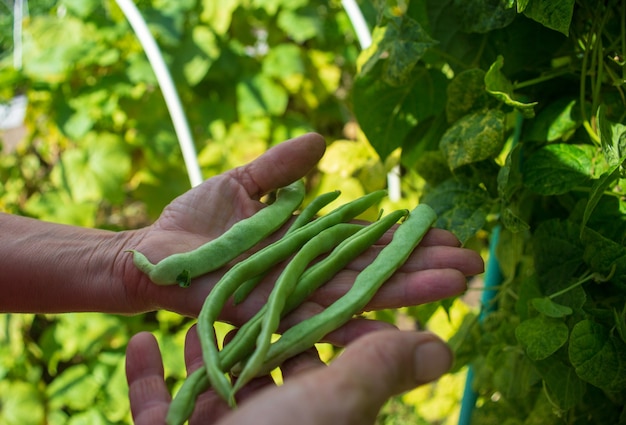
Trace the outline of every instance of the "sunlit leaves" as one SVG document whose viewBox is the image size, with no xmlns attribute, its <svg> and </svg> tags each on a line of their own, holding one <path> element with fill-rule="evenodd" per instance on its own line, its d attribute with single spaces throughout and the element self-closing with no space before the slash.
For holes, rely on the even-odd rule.
<svg viewBox="0 0 626 425">
<path fill-rule="evenodd" d="M 481 190 L 467 185 L 453 179 L 449 179 L 425 195 L 422 201 L 433 207 L 438 215 L 437 226 L 451 231 L 459 238 L 461 242 L 465 242 L 479 230 L 481 229 L 485 222 L 490 205 L 488 196 Z"/>
<path fill-rule="evenodd" d="M 574 10 L 575 0 L 562 0 L 558 1 L 546 0 L 528 0 L 527 4 L 524 10 L 524 14 L 549 28 L 556 30 L 567 36 L 569 35 L 569 30 Z"/>
<path fill-rule="evenodd" d="M 534 192 L 544 195 L 553 195 L 562 194 L 587 183 L 591 177 L 592 163 L 596 149 L 589 145 L 555 144 L 551 144 L 540 149 L 529 157 L 526 161 L 523 169 L 525 186 Z"/>
<path fill-rule="evenodd" d="M 381 158 L 385 158 L 398 147 L 402 145 L 406 137 L 420 121 L 443 109 L 444 90 L 443 77 L 439 72 L 419 69 L 414 72 L 410 83 L 405 86 L 395 87 L 390 86 L 381 79 L 382 65 L 379 64 L 371 71 L 356 80 L 353 95 L 353 108 L 359 120 L 359 124 Z"/>
<path fill-rule="evenodd" d="M 501 70 L 504 64 L 503 56 L 499 56 L 495 63 L 490 67 L 485 76 L 485 85 L 486 91 L 495 97 L 500 101 L 507 105 L 515 108 L 519 110 L 525 118 L 534 118 L 534 112 L 533 107 L 538 103 L 525 103 L 514 99 L 513 88 L 513 84 L 502 74 Z"/>
</svg>

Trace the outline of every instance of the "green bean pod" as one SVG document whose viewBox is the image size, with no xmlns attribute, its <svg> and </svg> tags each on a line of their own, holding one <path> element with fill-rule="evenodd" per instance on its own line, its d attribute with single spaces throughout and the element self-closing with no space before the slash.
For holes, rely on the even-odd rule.
<svg viewBox="0 0 626 425">
<path fill-rule="evenodd" d="M 350 262 L 361 254 L 382 237 L 397 221 L 406 216 L 406 210 L 394 211 L 375 222 L 366 226 L 342 242 L 333 250 L 329 256 L 314 264 L 303 273 L 292 293 L 288 297 L 284 308 L 283 315 L 287 314 L 297 307 L 314 291 L 330 279 Z M 224 371 L 230 370 L 239 362 L 243 361 L 254 349 L 255 343 L 261 327 L 261 321 L 267 309 L 265 304 L 258 313 L 241 327 L 230 342 L 219 353 L 221 365 Z M 206 368 L 202 366 L 188 377 L 183 383 L 179 391 L 173 399 L 170 407 L 172 420 L 168 421 L 168 425 L 182 425 L 192 412 L 198 395 L 210 387 L 210 383 L 206 374 Z"/>
<path fill-rule="evenodd" d="M 198 395 L 209 388 L 209 382 L 204 367 L 200 367 L 190 374 L 186 378 L 178 392 L 171 402 L 166 415 L 166 425 L 183 425 L 186 420 L 191 416 L 195 407 L 195 401 Z"/>
<path fill-rule="evenodd" d="M 297 216 L 287 232 L 287 234 L 290 233 L 311 221 L 319 212 L 323 208 L 338 198 L 341 193 L 338 189 L 334 191 L 323 193 L 314 198 Z"/>
<path fill-rule="evenodd" d="M 289 358 L 307 350 L 329 333 L 343 325 L 364 308 L 385 281 L 405 262 L 426 233 L 434 223 L 437 217 L 435 211 L 426 204 L 421 204 L 412 210 L 408 217 L 398 228 L 395 232 L 392 240 L 366 268 L 360 272 L 350 290 L 320 313 L 305 320 L 287 330 L 269 349 L 265 362 L 259 370 L 259 375 L 267 374 L 277 367 Z"/>
<path fill-rule="evenodd" d="M 315 198 L 298 214 L 286 233 L 287 235 L 311 221 L 316 214 L 324 207 L 336 199 L 340 195 L 340 191 L 336 190 L 331 192 L 323 193 Z M 235 305 L 243 301 L 248 295 L 259 283 L 267 274 L 263 273 L 252 278 L 247 281 L 240 286 L 235 293 L 234 298 Z"/>
<path fill-rule="evenodd" d="M 131 250 L 135 266 L 148 275 L 152 282 L 161 285 L 169 285 L 177 283 L 181 286 L 189 286 L 191 279 L 217 269 L 223 266 L 255 245 L 282 226 L 292 215 L 302 202 L 305 194 L 305 187 L 302 180 L 297 180 L 291 184 L 278 190 L 277 197 L 274 203 L 270 204 L 253 215 L 236 223 L 218 238 L 214 239 L 191 251 L 173 254 L 154 264 L 149 261 L 145 255 L 136 250 Z"/>
<path fill-rule="evenodd" d="M 337 245 L 330 254 L 303 272 L 292 292 L 288 297 L 283 308 L 283 316 L 294 310 L 317 289 L 328 281 L 351 261 L 357 257 L 379 240 L 387 230 L 408 214 L 408 210 L 396 210 L 373 223 L 363 228 Z M 241 326 L 235 336 L 221 351 L 222 366 L 226 369 L 236 370 L 231 368 L 249 355 L 254 348 L 254 341 L 259 332 L 262 320 L 268 308 L 266 303 L 254 316 Z"/>
<path fill-rule="evenodd" d="M 220 364 L 219 353 L 213 330 L 213 325 L 227 300 L 241 284 L 248 279 L 264 272 L 279 262 L 287 258 L 314 236 L 323 230 L 333 225 L 350 220 L 366 210 L 371 206 L 378 202 L 386 195 L 386 191 L 380 190 L 363 196 L 339 207 L 329 214 L 311 222 L 269 245 L 232 267 L 218 282 L 206 298 L 198 318 L 198 330 L 202 347 L 203 357 L 210 383 L 217 393 L 231 404 L 235 401 L 229 398 L 231 394 L 229 381 L 226 377 Z"/>
<path fill-rule="evenodd" d="M 322 254 L 326 253 L 362 228 L 362 225 L 346 223 L 340 223 L 324 230 L 305 243 L 285 267 L 277 279 L 265 305 L 265 313 L 262 318 L 260 330 L 256 339 L 256 348 L 237 377 L 236 382 L 231 392 L 231 398 L 244 385 L 256 376 L 258 368 L 260 368 L 271 343 L 272 336 L 278 328 L 286 300 L 292 292 L 299 278 L 311 262 Z"/>
</svg>

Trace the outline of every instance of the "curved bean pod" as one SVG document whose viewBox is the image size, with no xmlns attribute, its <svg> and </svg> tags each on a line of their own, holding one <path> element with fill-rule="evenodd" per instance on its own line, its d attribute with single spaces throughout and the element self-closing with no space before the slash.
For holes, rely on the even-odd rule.
<svg viewBox="0 0 626 425">
<path fill-rule="evenodd" d="M 296 217 L 296 218 L 287 231 L 286 234 L 291 233 L 306 224 L 325 206 L 332 202 L 340 195 L 340 191 L 336 190 L 331 192 L 321 194 L 312 200 Z M 234 301 L 236 305 L 243 301 L 265 276 L 267 274 L 263 273 L 250 279 L 241 285 L 234 294 Z"/>
<path fill-rule="evenodd" d="M 292 311 L 302 303 L 313 292 L 328 281 L 351 261 L 357 257 L 374 244 L 388 230 L 397 222 L 408 214 L 408 210 L 396 210 L 373 223 L 363 228 L 337 245 L 327 257 L 314 264 L 301 275 L 292 292 L 286 299 L 282 314 L 283 316 Z M 221 359 L 224 370 L 229 370 L 238 362 L 247 357 L 254 348 L 254 341 L 259 332 L 261 322 L 268 309 L 267 303 L 255 315 L 239 328 L 233 339 L 221 351 Z"/>
<path fill-rule="evenodd" d="M 232 404 L 234 400 L 230 399 L 230 382 L 226 377 L 220 364 L 219 353 L 213 330 L 213 324 L 218 318 L 222 308 L 227 300 L 240 285 L 248 279 L 264 272 L 274 265 L 288 257 L 314 236 L 323 230 L 333 225 L 350 220 L 366 210 L 379 201 L 386 195 L 386 191 L 380 190 L 363 196 L 339 207 L 329 214 L 311 222 L 269 245 L 232 267 L 218 282 L 206 298 L 199 315 L 197 325 L 201 343 L 203 357 L 210 383 L 218 394 Z"/>
<path fill-rule="evenodd" d="M 313 265 L 303 273 L 292 293 L 288 297 L 285 304 L 283 315 L 289 313 L 298 306 L 316 289 L 329 280 L 350 262 L 373 244 L 400 219 L 406 215 L 406 210 L 392 212 L 378 221 L 368 225 L 346 239 L 334 248 L 330 255 Z M 205 366 L 201 366 L 184 381 L 179 391 L 173 398 L 168 413 L 167 425 L 182 425 L 192 413 L 197 396 L 211 386 L 206 373 Z M 254 350 L 255 342 L 261 327 L 261 321 L 268 308 L 265 304 L 258 313 L 244 324 L 238 331 L 233 339 L 219 353 L 220 360 L 223 372 L 229 370 L 242 361 Z"/>
<path fill-rule="evenodd" d="M 421 204 L 412 210 L 408 217 L 398 228 L 395 232 L 392 240 L 367 267 L 360 272 L 350 290 L 322 312 L 303 321 L 289 329 L 270 347 L 265 362 L 259 370 L 259 375 L 267 374 L 291 357 L 306 350 L 322 339 L 327 334 L 344 324 L 365 307 L 380 287 L 406 260 L 433 224 L 437 217 L 435 211 L 426 204 Z"/>
<path fill-rule="evenodd" d="M 136 250 L 129 250 L 133 255 L 133 261 L 136 267 L 148 275 L 152 282 L 161 285 L 169 285 L 177 283 L 181 286 L 188 286 L 192 278 L 208 273 L 223 266 L 262 240 L 282 226 L 303 201 L 305 193 L 305 187 L 302 180 L 298 180 L 278 191 L 275 202 L 260 210 L 253 215 L 236 223 L 219 237 L 191 251 L 173 254 L 153 265 L 145 255 Z"/>
<path fill-rule="evenodd" d="M 286 300 L 293 290 L 299 278 L 311 262 L 322 254 L 326 253 L 362 228 L 362 225 L 346 223 L 340 223 L 324 230 L 305 243 L 285 267 L 276 281 L 264 307 L 265 313 L 262 317 L 260 328 L 256 341 L 256 347 L 253 353 L 248 359 L 238 376 L 235 384 L 231 392 L 231 398 L 234 398 L 234 394 L 254 377 L 261 366 L 271 343 L 272 336 L 278 328 Z"/>
</svg>

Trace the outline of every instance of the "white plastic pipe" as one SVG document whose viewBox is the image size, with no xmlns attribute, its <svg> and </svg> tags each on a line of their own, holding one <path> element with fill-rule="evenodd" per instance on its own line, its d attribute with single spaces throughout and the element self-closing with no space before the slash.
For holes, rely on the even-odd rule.
<svg viewBox="0 0 626 425">
<path fill-rule="evenodd" d="M 141 14 L 132 0 L 115 0 L 135 32 L 142 46 L 153 69 L 167 105 L 182 152 L 190 182 L 192 187 L 200 184 L 203 180 L 189 126 L 179 97 L 168 69 L 158 46 Z"/>
<path fill-rule="evenodd" d="M 372 41 L 371 33 L 362 13 L 355 0 L 342 0 L 342 4 L 349 18 L 357 36 L 361 49 L 366 49 L 371 45 Z M 401 197 L 401 190 L 400 167 L 396 164 L 387 174 L 387 186 L 389 197 L 391 201 L 398 201 Z"/>
<path fill-rule="evenodd" d="M 13 17 L 14 15 L 13 34 L 14 49 L 13 56 L 13 65 L 16 70 L 20 70 L 22 67 L 22 30 L 24 11 L 24 7 L 23 0 L 14 0 Z"/>
</svg>

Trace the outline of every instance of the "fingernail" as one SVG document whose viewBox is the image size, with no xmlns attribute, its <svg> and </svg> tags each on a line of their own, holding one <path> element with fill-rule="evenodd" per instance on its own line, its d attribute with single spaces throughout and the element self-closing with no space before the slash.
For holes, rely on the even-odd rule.
<svg viewBox="0 0 626 425">
<path fill-rule="evenodd" d="M 416 379 L 419 383 L 424 383 L 432 381 L 438 378 L 449 370 L 452 364 L 452 353 L 446 344 L 439 340 L 433 339 L 420 344 L 417 348 L 414 355 Z"/>
</svg>

